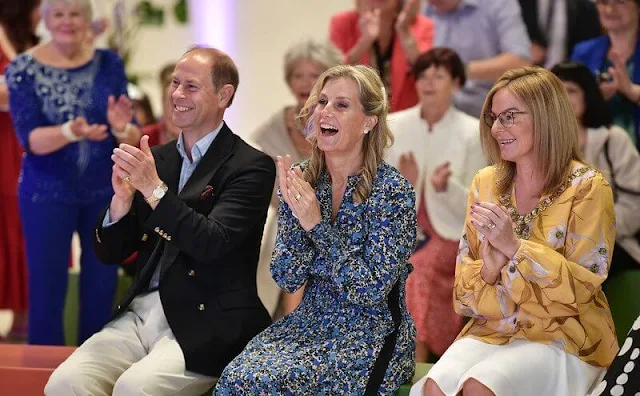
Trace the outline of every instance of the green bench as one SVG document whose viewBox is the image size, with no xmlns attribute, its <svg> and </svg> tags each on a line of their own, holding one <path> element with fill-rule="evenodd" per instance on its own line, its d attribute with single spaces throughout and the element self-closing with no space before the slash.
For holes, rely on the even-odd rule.
<svg viewBox="0 0 640 396">
<path fill-rule="evenodd" d="M 604 285 L 603 289 L 609 303 L 616 329 L 618 341 L 621 346 L 629 330 L 640 313 L 640 298 L 637 297 L 640 286 L 640 270 L 632 270 L 623 272 L 607 280 Z"/>
<path fill-rule="evenodd" d="M 434 364 L 428 363 L 417 363 L 416 366 L 414 376 L 409 384 L 402 385 L 396 393 L 396 396 L 408 396 L 412 385 L 416 383 L 419 380 L 424 377 Z"/>
</svg>

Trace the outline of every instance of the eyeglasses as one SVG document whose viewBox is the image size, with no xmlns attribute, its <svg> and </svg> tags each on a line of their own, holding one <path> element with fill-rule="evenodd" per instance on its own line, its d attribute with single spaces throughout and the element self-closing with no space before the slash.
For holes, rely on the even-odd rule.
<svg viewBox="0 0 640 396">
<path fill-rule="evenodd" d="M 625 4 L 629 2 L 631 0 L 597 0 L 595 1 L 596 5 L 606 6 L 609 5 L 616 6 L 620 6 Z"/>
<path fill-rule="evenodd" d="M 487 126 L 490 128 L 494 125 L 496 119 L 499 120 L 501 125 L 506 128 L 510 128 L 514 123 L 517 114 L 527 114 L 527 112 L 520 111 L 514 110 L 507 110 L 497 115 L 497 116 L 489 112 L 484 114 L 484 120 Z"/>
</svg>

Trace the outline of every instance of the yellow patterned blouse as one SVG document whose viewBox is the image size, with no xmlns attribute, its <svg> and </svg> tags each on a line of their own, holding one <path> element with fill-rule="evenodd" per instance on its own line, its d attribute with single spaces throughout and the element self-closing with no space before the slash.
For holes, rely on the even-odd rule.
<svg viewBox="0 0 640 396">
<path fill-rule="evenodd" d="M 522 339 L 554 345 L 592 365 L 606 367 L 610 365 L 618 349 L 611 313 L 600 284 L 606 279 L 615 239 L 615 222 L 613 198 L 610 186 L 599 172 L 573 161 L 573 172 L 560 191 L 541 199 L 540 204 L 527 216 L 520 216 L 521 248 L 503 269 L 500 277 L 494 285 L 487 284 L 481 277 L 480 235 L 470 223 L 469 207 L 476 201 L 503 203 L 514 217 L 518 217 L 514 195 L 495 196 L 495 167 L 484 168 L 475 177 L 470 190 L 464 234 L 461 240 L 456 266 L 454 293 L 455 312 L 472 318 L 457 338 L 470 336 L 491 344 L 506 344 L 515 339 Z"/>
</svg>

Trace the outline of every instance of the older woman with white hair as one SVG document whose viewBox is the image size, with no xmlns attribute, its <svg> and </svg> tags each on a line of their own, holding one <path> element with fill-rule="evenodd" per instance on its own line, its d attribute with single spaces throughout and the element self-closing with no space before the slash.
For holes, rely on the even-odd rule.
<svg viewBox="0 0 640 396">
<path fill-rule="evenodd" d="M 313 40 L 305 40 L 291 46 L 287 51 L 284 58 L 284 77 L 289 88 L 296 101 L 295 105 L 288 105 L 278 110 L 253 133 L 251 137 L 254 143 L 263 151 L 275 160 L 277 156 L 291 155 L 293 162 L 301 162 L 309 157 L 311 150 L 311 144 L 306 138 L 304 128 L 297 116 L 307 100 L 318 77 L 326 70 L 341 63 L 342 53 L 329 42 L 320 42 Z M 276 285 L 270 275 L 269 266 L 275 242 L 276 230 L 276 214 L 278 202 L 275 188 L 265 230 L 258 274 L 258 292 L 264 304 L 273 315 L 280 303 L 281 314 L 287 314 L 297 307 L 302 297 L 303 288 L 292 294 L 284 292 Z"/>
<path fill-rule="evenodd" d="M 122 61 L 111 51 L 94 49 L 86 38 L 90 31 L 91 9 L 89 0 L 43 0 L 41 10 L 46 27 L 51 34 L 51 40 L 37 46 L 14 60 L 7 69 L 6 78 L 10 93 L 10 110 L 18 139 L 25 150 L 19 188 L 19 200 L 26 246 L 29 275 L 29 320 L 28 339 L 31 344 L 64 345 L 63 314 L 67 284 L 67 273 L 72 233 L 79 232 L 82 250 L 80 284 L 79 343 L 101 328 L 110 317 L 117 277 L 117 269 L 101 265 L 93 252 L 92 236 L 99 213 L 108 203 L 113 193 L 111 185 L 112 164 L 111 159 L 112 151 L 120 143 L 136 144 L 139 138 L 139 129 L 131 123 L 133 115 L 130 101 L 125 95 L 127 82 Z"/>
</svg>

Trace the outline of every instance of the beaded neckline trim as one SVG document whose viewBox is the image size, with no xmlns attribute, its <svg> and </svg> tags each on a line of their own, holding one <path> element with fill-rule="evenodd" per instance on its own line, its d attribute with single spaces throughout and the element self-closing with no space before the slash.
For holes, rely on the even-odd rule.
<svg viewBox="0 0 640 396">
<path fill-rule="evenodd" d="M 517 237 L 523 239 L 528 239 L 531 234 L 531 222 L 541 213 L 554 202 L 554 200 L 558 197 L 570 186 L 574 179 L 582 176 L 589 171 L 594 170 L 591 167 L 585 166 L 573 172 L 561 186 L 553 193 L 538 203 L 534 209 L 527 214 L 521 215 L 517 213 L 517 210 L 512 201 L 512 194 L 510 193 L 502 194 L 499 199 L 500 203 L 506 208 L 510 215 L 514 226 L 514 231 Z"/>
</svg>

